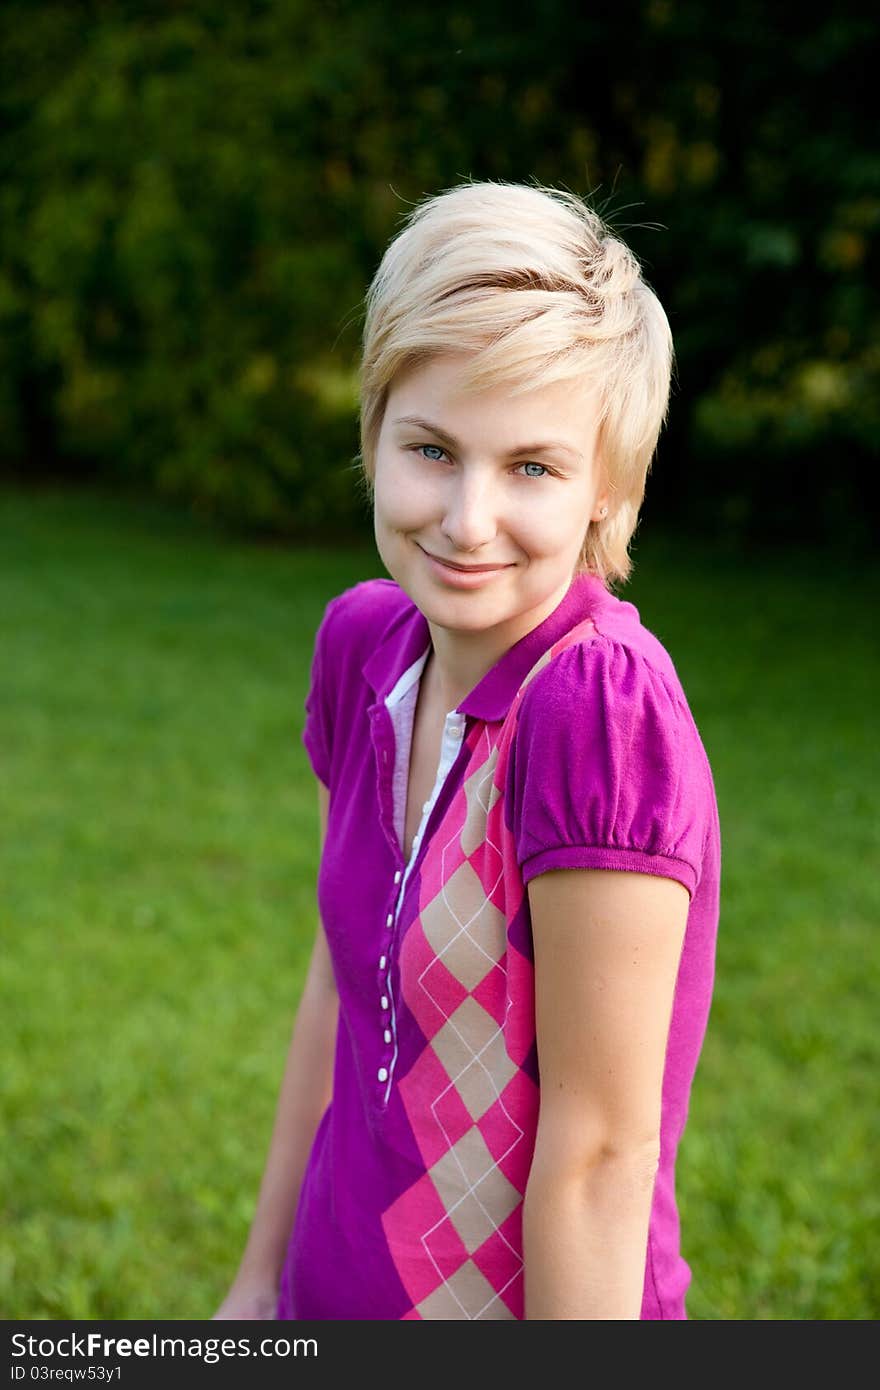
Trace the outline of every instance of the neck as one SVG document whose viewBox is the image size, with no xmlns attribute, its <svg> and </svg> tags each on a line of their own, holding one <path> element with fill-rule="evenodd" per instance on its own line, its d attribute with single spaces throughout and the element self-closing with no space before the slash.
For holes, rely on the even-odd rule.
<svg viewBox="0 0 880 1390">
<path fill-rule="evenodd" d="M 422 682 L 446 714 L 457 708 L 511 647 L 542 623 L 561 603 L 569 588 L 568 583 L 540 605 L 494 627 L 474 632 L 464 632 L 430 623 L 432 648 L 422 675 Z"/>
</svg>

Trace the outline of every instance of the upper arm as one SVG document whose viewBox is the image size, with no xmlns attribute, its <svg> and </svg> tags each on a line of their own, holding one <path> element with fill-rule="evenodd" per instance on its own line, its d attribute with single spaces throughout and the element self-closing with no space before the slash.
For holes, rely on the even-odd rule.
<svg viewBox="0 0 880 1390">
<path fill-rule="evenodd" d="M 537 1045 L 540 1080 L 539 1142 L 550 1142 L 561 1161 L 579 1164 L 585 1155 L 653 1147 L 659 1143 L 662 1082 L 670 1018 L 689 905 L 689 891 L 675 879 L 645 873 L 597 869 L 563 869 L 539 874 L 528 885 L 534 947 Z"/>
</svg>

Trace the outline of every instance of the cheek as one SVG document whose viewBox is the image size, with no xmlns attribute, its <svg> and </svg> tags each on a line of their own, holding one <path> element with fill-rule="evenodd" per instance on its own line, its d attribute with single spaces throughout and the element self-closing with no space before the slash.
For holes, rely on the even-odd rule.
<svg viewBox="0 0 880 1390">
<path fill-rule="evenodd" d="M 586 502 L 560 492 L 558 496 L 536 499 L 518 512 L 517 533 L 523 543 L 537 553 L 553 554 L 570 546 L 580 546 L 586 527 L 586 521 L 582 522 L 582 513 L 585 513 Z"/>
<path fill-rule="evenodd" d="M 419 524 L 432 513 L 432 498 L 430 489 L 416 480 L 405 470 L 398 468 L 389 468 L 378 475 L 374 495 L 374 507 L 377 520 L 393 529 L 404 529 L 408 526 Z"/>
</svg>

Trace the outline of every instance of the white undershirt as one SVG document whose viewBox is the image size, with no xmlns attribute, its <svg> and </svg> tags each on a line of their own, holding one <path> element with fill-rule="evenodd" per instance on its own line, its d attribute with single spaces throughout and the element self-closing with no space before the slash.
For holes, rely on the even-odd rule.
<svg viewBox="0 0 880 1390">
<path fill-rule="evenodd" d="M 402 675 L 385 700 L 395 731 L 395 762 L 392 781 L 394 812 L 394 826 L 401 848 L 404 843 L 408 788 L 414 721 L 420 678 L 431 651 L 430 646 Z M 446 713 L 441 744 L 440 756 L 434 786 L 428 801 L 423 804 L 421 821 L 414 839 L 407 874 L 417 853 L 428 818 L 460 749 L 465 727 L 465 716 L 455 710 Z"/>
</svg>

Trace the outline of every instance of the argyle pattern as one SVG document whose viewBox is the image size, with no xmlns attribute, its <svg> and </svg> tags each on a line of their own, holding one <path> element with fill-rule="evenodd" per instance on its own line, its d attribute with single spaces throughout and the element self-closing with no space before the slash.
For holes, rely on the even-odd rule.
<svg viewBox="0 0 880 1390">
<path fill-rule="evenodd" d="M 524 1066 L 535 1042 L 533 961 L 511 941 L 510 926 L 520 911 L 525 893 L 511 836 L 505 824 L 503 790 L 518 706 L 525 687 L 560 650 L 595 629 L 588 619 L 546 651 L 521 684 L 505 722 L 475 729 L 465 778 L 422 859 L 418 913 L 403 936 L 400 954 L 401 998 L 427 1040 L 423 1051 L 397 1086 L 426 1170 L 383 1214 L 382 1222 L 392 1257 L 412 1303 L 407 1319 L 521 1319 L 524 1315 L 522 1236 L 522 1204 L 533 1151 L 539 1099 L 537 1082 Z"/>
</svg>

